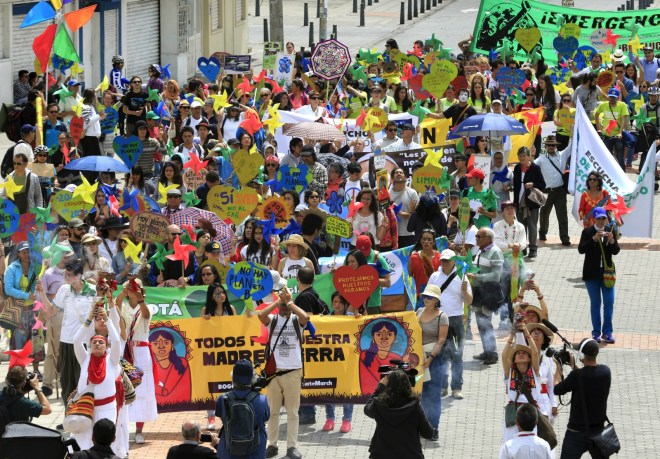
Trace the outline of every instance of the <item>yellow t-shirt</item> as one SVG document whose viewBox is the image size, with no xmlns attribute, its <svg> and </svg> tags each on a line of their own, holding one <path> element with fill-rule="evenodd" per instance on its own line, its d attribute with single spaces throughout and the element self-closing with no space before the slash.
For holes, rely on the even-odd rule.
<svg viewBox="0 0 660 459">
<path fill-rule="evenodd" d="M 621 133 L 622 121 L 624 117 L 629 116 L 628 106 L 623 102 L 618 101 L 615 107 L 611 107 L 608 100 L 598 106 L 594 112 L 594 116 L 597 117 L 603 116 L 600 124 L 603 134 L 608 137 L 613 137 L 618 135 Z M 611 120 L 615 120 L 616 122 L 610 131 L 608 129 Z"/>
<path fill-rule="evenodd" d="M 468 100 L 468 105 L 474 107 L 477 112 L 477 114 L 483 114 L 487 113 L 488 108 L 489 109 L 491 102 L 490 98 L 486 97 L 486 107 L 483 106 L 483 103 L 481 99 L 477 99 L 473 101 L 470 97 Z"/>
<path fill-rule="evenodd" d="M 569 108 L 563 107 L 555 112 L 555 116 L 557 120 L 561 123 L 557 128 L 557 133 L 568 136 L 572 135 L 575 118 L 576 108 Z"/>
<path fill-rule="evenodd" d="M 29 293 L 28 290 L 29 280 L 27 276 L 23 275 L 22 275 L 19 281 L 19 286 L 22 291 Z M 33 304 L 33 302 L 28 299 L 27 299 L 25 300 L 24 301 L 24 305 L 27 306 Z"/>
</svg>

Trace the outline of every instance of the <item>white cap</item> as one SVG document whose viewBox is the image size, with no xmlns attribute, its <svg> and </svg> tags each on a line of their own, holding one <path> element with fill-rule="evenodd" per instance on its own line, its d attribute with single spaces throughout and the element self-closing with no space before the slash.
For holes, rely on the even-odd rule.
<svg viewBox="0 0 660 459">
<path fill-rule="evenodd" d="M 449 249 L 446 249 L 441 252 L 441 260 L 449 260 L 456 256 L 456 254 L 453 250 Z"/>
</svg>

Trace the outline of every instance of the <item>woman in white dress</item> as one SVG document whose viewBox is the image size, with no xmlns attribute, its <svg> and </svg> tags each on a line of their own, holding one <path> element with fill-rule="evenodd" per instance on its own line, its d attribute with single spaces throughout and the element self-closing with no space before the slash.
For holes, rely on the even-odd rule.
<svg viewBox="0 0 660 459">
<path fill-rule="evenodd" d="M 135 444 L 144 444 L 143 427 L 145 422 L 157 420 L 157 407 L 155 394 L 153 362 L 149 340 L 149 327 L 151 314 L 145 302 L 145 294 L 142 283 L 139 279 L 134 279 L 124 283 L 124 288 L 117 298 L 117 304 L 121 305 L 122 315 L 127 326 L 127 343 L 124 357 L 143 371 L 142 383 L 136 387 L 136 399 L 128 408 L 130 422 L 136 422 Z"/>
<path fill-rule="evenodd" d="M 556 363 L 553 357 L 549 357 L 543 352 L 540 352 L 540 366 L 541 388 L 540 398 L 537 402 L 541 413 L 547 417 L 554 425 L 554 420 L 557 413 L 557 403 L 554 392 L 554 380 L 556 368 Z M 528 323 L 526 326 L 537 348 L 543 351 L 547 349 L 552 342 L 554 336 L 553 332 L 544 325 L 539 323 Z"/>
<path fill-rule="evenodd" d="M 74 351 L 81 368 L 77 389 L 79 395 L 88 392 L 94 393 L 94 410 L 93 423 L 104 418 L 117 422 L 117 404 L 116 397 L 117 393 L 115 381 L 119 375 L 119 363 L 121 352 L 120 337 L 114 324 L 108 318 L 101 301 L 91 309 L 88 318 L 76 334 L 74 338 Z M 75 437 L 81 449 L 87 449 L 93 446 L 92 437 L 92 429 L 77 433 Z M 95 328 L 89 327 L 97 317 L 107 326 L 108 338 L 101 335 L 95 334 Z M 88 342 L 88 349 L 84 347 Z"/>
</svg>

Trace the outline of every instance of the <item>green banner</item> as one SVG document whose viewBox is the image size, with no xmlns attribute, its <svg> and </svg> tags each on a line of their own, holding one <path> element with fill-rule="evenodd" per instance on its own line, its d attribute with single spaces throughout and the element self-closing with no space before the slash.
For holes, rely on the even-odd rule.
<svg viewBox="0 0 660 459">
<path fill-rule="evenodd" d="M 528 54 L 524 47 L 516 37 L 518 29 L 538 28 L 540 32 L 540 41 L 531 52 L 540 50 L 547 64 L 552 65 L 557 64 L 557 53 L 552 42 L 559 36 L 560 23 L 573 23 L 580 27 L 579 46 L 592 46 L 599 51 L 612 52 L 612 44 L 602 43 L 608 28 L 614 35 L 620 35 L 616 42 L 616 48 L 620 48 L 627 53 L 629 41 L 633 40 L 635 31 L 641 44 L 649 44 L 656 49 L 660 49 L 660 9 L 635 10 L 629 11 L 596 11 L 561 7 L 557 5 L 528 0 L 482 0 L 473 35 L 474 39 L 471 46 L 472 51 L 486 54 L 499 49 L 508 41 L 512 45 L 517 60 L 526 60 Z"/>
</svg>

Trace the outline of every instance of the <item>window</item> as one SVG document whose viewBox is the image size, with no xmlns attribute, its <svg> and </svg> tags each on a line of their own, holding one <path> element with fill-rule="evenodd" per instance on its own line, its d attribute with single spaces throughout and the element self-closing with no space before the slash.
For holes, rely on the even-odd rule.
<svg viewBox="0 0 660 459">
<path fill-rule="evenodd" d="M 247 0 L 236 0 L 236 22 L 240 22 L 241 21 L 246 20 L 247 16 L 247 3 L 246 5 Z"/>
</svg>

